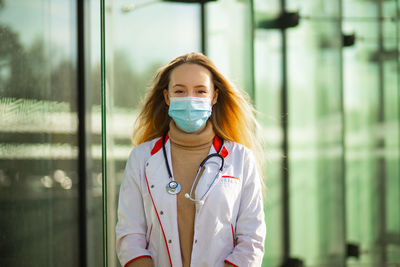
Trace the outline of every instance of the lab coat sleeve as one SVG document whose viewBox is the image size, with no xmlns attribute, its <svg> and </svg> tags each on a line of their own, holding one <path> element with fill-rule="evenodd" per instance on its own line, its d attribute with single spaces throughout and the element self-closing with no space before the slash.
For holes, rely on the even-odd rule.
<svg viewBox="0 0 400 267">
<path fill-rule="evenodd" d="M 254 156 L 248 149 L 243 158 L 244 164 L 243 186 L 236 226 L 235 235 L 237 241 L 232 253 L 226 258 L 225 262 L 233 265 L 243 267 L 250 266 L 252 267 L 261 266 L 264 252 L 264 245 L 266 230 L 263 206 L 263 201 L 261 183 Z"/>
<path fill-rule="evenodd" d="M 147 227 L 140 184 L 140 179 L 143 168 L 140 163 L 140 155 L 134 148 L 127 162 L 120 189 L 118 212 L 118 221 L 116 227 L 116 249 L 118 257 L 122 266 L 136 259 L 143 257 L 151 257 L 151 253 L 146 247 L 147 243 L 146 238 Z"/>
</svg>

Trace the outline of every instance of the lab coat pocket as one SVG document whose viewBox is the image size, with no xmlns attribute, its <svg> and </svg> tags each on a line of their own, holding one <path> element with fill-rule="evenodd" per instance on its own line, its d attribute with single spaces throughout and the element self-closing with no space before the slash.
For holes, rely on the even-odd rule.
<svg viewBox="0 0 400 267">
<path fill-rule="evenodd" d="M 239 177 L 238 177 L 231 175 L 222 175 L 221 178 L 220 183 L 227 183 L 236 184 L 240 183 L 240 181 Z"/>
<path fill-rule="evenodd" d="M 240 194 L 242 185 L 240 179 L 235 179 L 238 177 L 232 173 L 234 172 L 223 172 L 218 178 L 206 201 L 212 206 L 212 210 L 215 216 L 221 216 L 221 220 L 228 220 L 226 222 L 229 227 L 231 220 L 236 216 L 240 200 Z"/>
<path fill-rule="evenodd" d="M 241 184 L 241 177 L 235 173 L 234 169 L 235 168 L 231 165 L 225 167 L 221 174 L 221 176 L 218 182 L 221 184 L 228 184 L 236 186 Z"/>
</svg>

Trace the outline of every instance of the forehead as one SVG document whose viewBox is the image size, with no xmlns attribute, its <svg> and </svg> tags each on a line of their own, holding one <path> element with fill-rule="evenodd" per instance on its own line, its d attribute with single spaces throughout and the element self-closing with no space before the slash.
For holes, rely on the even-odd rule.
<svg viewBox="0 0 400 267">
<path fill-rule="evenodd" d="M 194 86 L 198 85 L 211 86 L 212 84 L 212 75 L 210 71 L 206 68 L 200 65 L 196 64 L 189 64 L 185 63 L 173 69 L 170 75 L 170 80 L 169 85 L 172 86 L 175 84 L 181 84 L 189 86 Z"/>
</svg>

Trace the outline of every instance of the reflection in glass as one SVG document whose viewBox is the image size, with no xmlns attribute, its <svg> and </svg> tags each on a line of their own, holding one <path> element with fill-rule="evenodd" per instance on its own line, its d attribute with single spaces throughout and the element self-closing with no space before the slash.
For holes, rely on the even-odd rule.
<svg viewBox="0 0 400 267">
<path fill-rule="evenodd" d="M 250 2 L 246 1 L 238 1 L 220 0 L 215 2 L 210 2 L 206 7 L 206 19 L 207 31 L 206 38 L 207 42 L 206 49 L 207 56 L 213 61 L 226 77 L 230 77 L 234 84 L 245 91 L 251 96 L 253 95 L 252 66 L 253 63 L 252 52 L 253 39 L 251 29 L 252 25 L 251 18 L 252 20 Z"/>
<path fill-rule="evenodd" d="M 305 20 L 296 28 L 288 31 L 289 119 L 289 146 L 290 200 L 290 217 L 291 251 L 292 255 L 301 255 L 301 259 L 308 264 L 318 266 L 342 266 L 344 262 L 345 237 L 343 217 L 344 204 L 342 150 L 341 85 L 341 37 L 339 17 L 339 4 L 336 0 L 320 6 L 313 1 L 302 1 L 301 6 L 302 14 L 311 16 Z M 322 16 L 330 19 L 321 19 Z"/>
<path fill-rule="evenodd" d="M 399 161 L 399 90 L 398 49 L 399 45 L 397 35 L 399 19 L 396 11 L 399 7 L 397 1 L 373 2 L 366 2 L 362 7 L 363 13 L 358 12 L 361 7 L 359 1 L 347 1 L 344 10 L 346 15 L 343 26 L 347 31 L 351 30 L 357 33 L 358 39 L 355 48 L 346 50 L 344 54 L 344 62 L 347 69 L 344 76 L 346 117 L 346 144 L 347 150 L 346 159 L 347 181 L 347 232 L 348 240 L 359 245 L 362 250 L 359 261 L 350 258 L 347 266 L 357 266 L 361 263 L 371 265 L 380 265 L 400 263 L 400 213 L 398 206 L 400 194 Z"/>
<path fill-rule="evenodd" d="M 1 38 L 0 73 L 0 200 L 1 213 L 0 266 L 20 266 L 24 263 L 33 266 L 77 266 L 79 258 L 78 215 L 78 191 L 79 178 L 77 174 L 77 121 L 75 48 L 76 36 L 75 22 L 76 14 L 74 5 L 68 2 L 38 1 L 1 1 L 0 10 L 0 34 Z"/>
<path fill-rule="evenodd" d="M 265 160 L 264 165 L 264 178 L 266 182 L 267 189 L 264 196 L 267 229 L 276 229 L 273 231 L 267 231 L 266 247 L 268 251 L 264 256 L 263 266 L 279 266 L 282 255 L 282 232 L 281 173 L 281 162 L 282 154 L 281 150 L 282 134 L 280 122 L 281 118 L 280 113 L 281 104 L 280 97 L 280 75 L 281 67 L 280 32 L 270 32 L 260 29 L 256 31 L 255 41 L 255 106 L 257 110 L 257 118 L 261 126 L 258 134 L 264 142 L 263 152 Z"/>
</svg>

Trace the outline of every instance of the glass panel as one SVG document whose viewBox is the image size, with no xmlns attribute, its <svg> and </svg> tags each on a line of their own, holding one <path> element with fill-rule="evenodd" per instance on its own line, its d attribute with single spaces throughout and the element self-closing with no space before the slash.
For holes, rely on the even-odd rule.
<svg viewBox="0 0 400 267">
<path fill-rule="evenodd" d="M 264 142 L 263 153 L 264 151 L 264 177 L 267 188 L 264 196 L 266 220 L 267 227 L 266 250 L 264 257 L 263 266 L 278 266 L 281 260 L 282 254 L 282 208 L 281 179 L 282 155 L 281 148 L 282 138 L 280 109 L 281 99 L 280 95 L 281 83 L 281 54 L 280 33 L 276 31 L 268 31 L 260 29 L 256 31 L 255 40 L 255 78 L 256 82 L 255 93 L 255 104 L 258 114 L 258 119 L 261 127 L 259 135 Z"/>
<path fill-rule="evenodd" d="M 359 245 L 362 251 L 360 261 L 348 260 L 348 266 L 358 266 L 362 264 L 382 265 L 400 262 L 400 212 L 398 206 L 400 195 L 399 164 L 399 104 L 398 25 L 398 5 L 397 1 L 371 2 L 347 1 L 344 7 L 344 28 L 348 31 L 356 32 L 357 40 L 355 48 L 346 50 L 344 54 L 345 74 L 346 141 L 347 151 L 346 155 L 347 185 L 347 230 L 348 240 Z"/>
<path fill-rule="evenodd" d="M 303 260 L 307 266 L 340 266 L 344 264 L 345 243 L 343 214 L 344 210 L 344 197 L 342 156 L 341 77 L 341 42 L 339 1 L 313 1 L 289 1 L 289 6 L 297 6 L 301 11 L 302 19 L 299 26 L 288 30 L 288 61 L 289 149 L 290 205 L 290 227 L 291 257 L 299 258 Z"/>
<path fill-rule="evenodd" d="M 400 72 L 398 59 L 399 51 L 398 47 L 399 43 L 398 35 L 395 34 L 400 24 L 399 9 L 398 3 L 395 0 L 382 3 L 384 17 L 390 17 L 382 23 L 384 56 L 382 65 L 383 75 L 383 103 L 384 107 L 382 111 L 383 115 L 382 132 L 384 133 L 382 137 L 383 141 L 382 155 L 384 162 L 383 171 L 385 176 L 383 206 L 385 210 L 385 230 L 384 228 L 385 244 L 386 262 L 390 264 L 400 264 L 400 209 L 398 204 L 400 201 L 400 159 L 399 155 L 400 149 L 400 134 L 399 130 L 400 114 L 399 98 L 400 88 L 399 78 Z"/>
<path fill-rule="evenodd" d="M 130 2 L 119 0 L 105 0 L 106 10 L 105 16 L 106 28 L 106 74 L 107 146 L 107 194 L 108 212 L 107 216 L 108 228 L 108 266 L 119 266 L 115 253 L 115 234 L 116 212 L 119 188 L 127 159 L 132 148 L 130 137 L 132 133 L 132 125 L 141 107 L 140 102 L 144 95 L 146 87 L 150 84 L 157 69 L 181 54 L 200 50 L 200 6 L 196 4 L 181 4 L 168 2 L 150 1 L 136 1 Z"/>
<path fill-rule="evenodd" d="M 102 218 L 103 214 L 102 205 L 102 178 L 101 155 L 101 125 L 100 90 L 101 86 L 100 69 L 100 1 L 96 0 L 85 1 L 85 41 L 85 84 L 86 126 L 86 173 L 87 177 L 86 186 L 87 188 L 86 195 L 86 226 L 87 238 L 86 242 L 87 256 L 87 266 L 97 267 L 103 265 L 103 231 Z"/>
<path fill-rule="evenodd" d="M 0 266 L 79 266 L 78 205 L 78 190 L 79 180 L 77 166 L 78 149 L 77 144 L 76 45 L 76 7 L 73 1 L 58 1 L 42 0 L 28 1 L 15 0 L 11 1 L 0 1 L 0 115 L 0 229 Z"/>
<path fill-rule="evenodd" d="M 210 2 L 206 7 L 207 37 L 206 35 L 207 45 L 207 56 L 216 64 L 218 68 L 226 77 L 230 77 L 235 85 L 248 92 L 251 97 L 253 97 L 253 81 L 252 75 L 253 59 L 252 54 L 253 38 L 251 29 L 252 27 L 252 22 L 250 1 L 246 0 L 242 1 L 221 0 L 214 2 Z"/>
<path fill-rule="evenodd" d="M 264 195 L 267 233 L 263 266 L 280 266 L 282 255 L 282 193 L 281 179 L 282 157 L 281 147 L 282 141 L 281 118 L 280 114 L 281 108 L 281 77 L 282 67 L 281 60 L 282 56 L 281 35 L 279 31 L 256 28 L 254 39 L 254 68 L 255 86 L 254 101 L 260 125 L 260 131 L 258 134 L 263 141 L 264 165 L 264 175 L 265 183 L 267 188 Z M 279 13 L 280 7 L 279 1 L 269 1 L 267 6 L 265 1 L 254 1 L 255 23 L 257 25 L 264 19 L 273 17 Z"/>
</svg>

